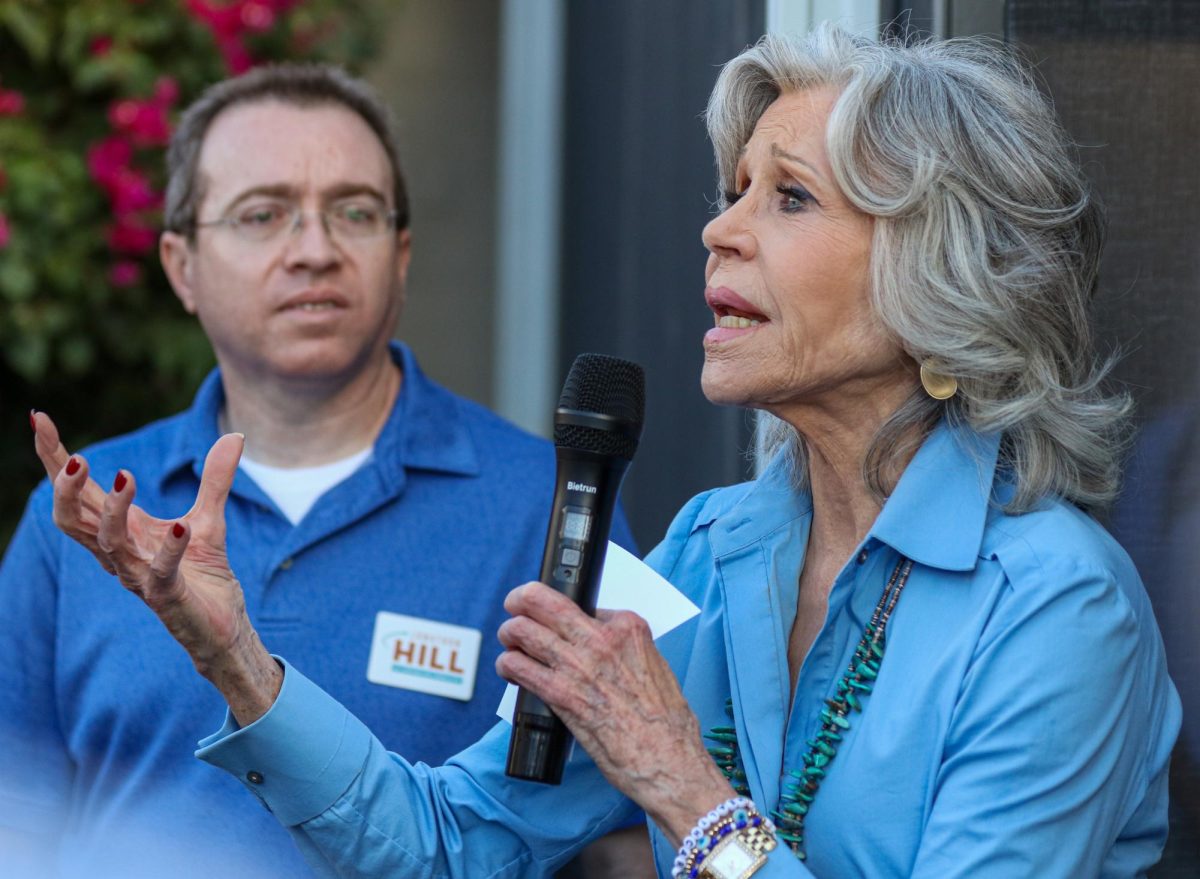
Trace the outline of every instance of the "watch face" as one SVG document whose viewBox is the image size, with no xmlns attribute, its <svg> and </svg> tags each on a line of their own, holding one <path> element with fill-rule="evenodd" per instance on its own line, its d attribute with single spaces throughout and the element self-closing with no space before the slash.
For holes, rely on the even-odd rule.
<svg viewBox="0 0 1200 879">
<path fill-rule="evenodd" d="M 766 856 L 748 848 L 736 834 L 730 836 L 723 844 L 718 846 L 704 861 L 704 874 L 712 879 L 746 879 L 765 862 Z"/>
</svg>

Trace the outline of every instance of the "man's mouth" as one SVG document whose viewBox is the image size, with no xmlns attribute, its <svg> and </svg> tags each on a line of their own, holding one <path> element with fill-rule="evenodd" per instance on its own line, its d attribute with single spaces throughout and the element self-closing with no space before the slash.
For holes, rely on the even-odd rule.
<svg viewBox="0 0 1200 879">
<path fill-rule="evenodd" d="M 344 296 L 338 291 L 328 289 L 324 290 L 308 290 L 292 296 L 286 300 L 280 305 L 278 310 L 282 312 L 295 311 L 310 313 L 329 311 L 345 308 L 348 304 Z"/>
<path fill-rule="evenodd" d="M 284 310 L 298 310 L 308 312 L 334 309 L 341 307 L 336 303 L 329 300 L 315 302 L 306 302 L 285 306 Z"/>
</svg>

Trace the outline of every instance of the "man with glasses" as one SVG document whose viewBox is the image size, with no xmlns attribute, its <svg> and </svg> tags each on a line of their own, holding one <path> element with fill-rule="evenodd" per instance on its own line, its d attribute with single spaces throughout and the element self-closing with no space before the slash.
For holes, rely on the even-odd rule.
<svg viewBox="0 0 1200 879">
<path fill-rule="evenodd" d="M 242 577 L 249 612 L 265 642 L 338 697 L 391 747 L 410 758 L 438 764 L 478 738 L 493 723 L 503 684 L 492 671 L 506 590 L 537 575 L 555 474 L 552 448 L 423 377 L 409 348 L 392 340 L 403 305 L 411 249 L 407 194 L 386 112 L 366 85 L 331 67 L 282 66 L 257 70 L 213 87 L 184 113 L 169 150 L 162 265 L 184 308 L 199 318 L 219 361 L 188 411 L 87 451 L 94 478 L 137 494 L 138 504 L 156 516 L 180 516 L 196 494 L 204 455 L 220 433 L 244 433 L 245 453 L 227 508 L 230 562 Z M 303 877 L 310 872 L 278 823 L 234 782 L 192 757 L 197 739 L 220 721 L 225 703 L 196 677 L 184 652 L 88 554 L 54 529 L 48 483 L 36 491 L 0 570 L 0 599 L 10 622 L 0 644 L 0 833 L 8 834 L 8 862 L 0 840 L 0 875 L 14 876 L 16 843 L 41 858 L 32 874 L 107 877 Z M 623 517 L 617 517 L 617 539 L 632 545 Z"/>
</svg>

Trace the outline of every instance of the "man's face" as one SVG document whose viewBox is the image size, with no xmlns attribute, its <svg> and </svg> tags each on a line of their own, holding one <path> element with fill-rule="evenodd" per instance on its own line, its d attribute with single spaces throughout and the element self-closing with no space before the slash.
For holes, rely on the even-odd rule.
<svg viewBox="0 0 1200 879">
<path fill-rule="evenodd" d="M 198 162 L 203 195 L 196 217 L 201 224 L 225 218 L 260 219 L 267 211 L 298 207 L 302 212 L 301 228 L 292 231 L 290 224 L 270 240 L 256 241 L 228 225 L 201 226 L 193 243 L 174 233 L 163 234 L 162 262 L 185 309 L 198 315 L 228 379 L 349 380 L 384 353 L 402 308 L 409 253 L 409 234 L 388 229 L 365 238 L 327 231 L 317 212 L 356 203 L 376 203 L 392 211 L 392 175 L 386 152 L 368 125 L 355 113 L 335 103 L 306 107 L 267 101 L 234 106 L 220 113 L 209 128 Z"/>
</svg>

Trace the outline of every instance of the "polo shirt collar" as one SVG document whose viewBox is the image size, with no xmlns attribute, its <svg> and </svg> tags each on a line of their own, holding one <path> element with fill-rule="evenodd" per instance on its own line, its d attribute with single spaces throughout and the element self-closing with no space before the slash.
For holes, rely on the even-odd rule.
<svg viewBox="0 0 1200 879">
<path fill-rule="evenodd" d="M 374 446 L 373 462 L 392 489 L 402 488 L 406 468 L 471 476 L 480 473 L 479 456 L 462 411 L 462 401 L 424 376 L 407 345 L 394 340 L 389 346 L 392 359 L 402 368 L 403 378 L 400 392 Z M 182 414 L 161 472 L 160 485 L 184 470 L 189 470 L 198 478 L 208 451 L 219 436 L 218 419 L 225 397 L 219 369 L 214 369 L 203 381 L 190 408 Z"/>
</svg>

